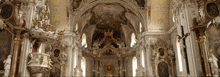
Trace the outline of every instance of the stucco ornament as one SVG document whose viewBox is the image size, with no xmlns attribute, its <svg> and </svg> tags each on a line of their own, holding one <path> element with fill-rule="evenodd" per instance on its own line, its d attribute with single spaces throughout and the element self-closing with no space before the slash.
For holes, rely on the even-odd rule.
<svg viewBox="0 0 220 77">
<path fill-rule="evenodd" d="M 218 60 L 211 52 L 209 59 L 209 63 L 211 64 L 212 74 L 214 75 L 218 75 L 218 63 L 217 65 Z"/>
<path fill-rule="evenodd" d="M 3 21 L 4 20 L 0 20 L 0 29 L 4 29 L 6 26 Z"/>
<path fill-rule="evenodd" d="M 49 6 L 45 4 L 45 1 L 38 0 L 36 3 L 35 11 L 36 13 L 34 15 L 34 19 L 32 21 L 35 29 L 44 28 L 46 29 L 44 30 L 48 30 L 48 26 L 52 26 L 49 24 L 48 24 L 50 21 L 48 17 L 49 12 L 50 14 Z"/>
<path fill-rule="evenodd" d="M 4 66 L 5 73 L 4 71 L 4 77 L 8 77 L 10 72 L 10 68 L 11 60 L 11 55 L 9 55 L 7 59 L 2 63 L 6 64 Z"/>
</svg>

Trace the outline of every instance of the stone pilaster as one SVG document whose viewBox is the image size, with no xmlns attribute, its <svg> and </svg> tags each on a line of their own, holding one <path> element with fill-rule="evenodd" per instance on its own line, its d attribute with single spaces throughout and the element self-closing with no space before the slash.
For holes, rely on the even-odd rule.
<svg viewBox="0 0 220 77">
<path fill-rule="evenodd" d="M 152 51 L 150 46 L 150 42 L 149 38 L 145 38 L 145 40 L 149 40 L 145 42 L 148 44 L 146 44 L 146 48 L 145 59 L 145 66 L 146 72 L 146 76 L 153 76 L 152 64 L 151 60 L 151 56 L 152 52 L 151 54 Z"/>
<path fill-rule="evenodd" d="M 74 70 L 75 69 L 71 69 L 73 68 L 73 63 L 74 57 L 73 53 L 74 54 L 73 50 L 73 46 L 72 41 L 74 40 L 72 40 L 75 34 L 73 33 L 71 33 L 67 31 L 64 35 L 63 43 L 64 41 L 65 45 L 66 48 L 65 49 L 67 56 L 67 61 L 65 65 L 65 68 L 62 70 L 65 70 L 65 76 L 73 76 L 71 75 Z"/>
</svg>

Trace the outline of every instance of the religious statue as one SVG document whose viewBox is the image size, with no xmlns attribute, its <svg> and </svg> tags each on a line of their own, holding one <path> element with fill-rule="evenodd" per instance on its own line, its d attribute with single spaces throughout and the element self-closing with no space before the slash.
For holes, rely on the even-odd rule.
<svg viewBox="0 0 220 77">
<path fill-rule="evenodd" d="M 172 47 L 169 47 L 168 50 L 168 55 L 173 58 L 175 57 L 175 54 Z"/>
<path fill-rule="evenodd" d="M 18 17 L 19 19 L 23 19 L 23 11 L 19 10 L 19 14 Z"/>
<path fill-rule="evenodd" d="M 10 69 L 11 59 L 11 55 L 8 55 L 8 58 L 2 63 L 6 64 L 4 66 L 5 73 L 4 71 L 4 77 L 9 77 Z"/>
<path fill-rule="evenodd" d="M 3 29 L 7 26 L 5 25 L 3 20 L 0 20 L 0 29 Z"/>
<path fill-rule="evenodd" d="M 218 63 L 217 65 L 218 59 L 211 53 L 208 60 L 211 65 L 212 74 L 214 75 L 218 75 Z"/>
</svg>

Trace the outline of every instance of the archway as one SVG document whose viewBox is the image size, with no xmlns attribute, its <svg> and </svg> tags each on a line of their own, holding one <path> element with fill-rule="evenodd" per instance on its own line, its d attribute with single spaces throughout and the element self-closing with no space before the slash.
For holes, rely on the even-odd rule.
<svg viewBox="0 0 220 77">
<path fill-rule="evenodd" d="M 160 62 L 158 65 L 158 76 L 161 77 L 169 77 L 169 69 L 167 63 L 163 62 Z"/>
</svg>

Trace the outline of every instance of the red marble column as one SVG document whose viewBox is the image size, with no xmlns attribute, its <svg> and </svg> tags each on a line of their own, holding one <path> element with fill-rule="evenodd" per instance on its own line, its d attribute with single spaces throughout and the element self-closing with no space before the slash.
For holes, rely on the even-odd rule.
<svg viewBox="0 0 220 77">
<path fill-rule="evenodd" d="M 199 38 L 199 40 L 198 41 L 201 49 L 200 49 L 203 55 L 204 64 L 206 75 L 207 76 L 211 76 L 210 65 L 209 67 L 208 58 L 208 54 L 209 50 L 206 42 L 207 39 L 205 38 L 208 36 L 204 35 L 200 35 Z"/>
<path fill-rule="evenodd" d="M 98 72 L 98 77 L 100 77 L 100 69 L 99 71 L 100 67 L 100 60 L 98 60 L 98 70 L 97 68 Z"/>
<path fill-rule="evenodd" d="M 118 77 L 120 77 L 120 71 L 121 73 L 120 64 L 120 59 L 118 59 Z"/>
<path fill-rule="evenodd" d="M 125 57 L 123 55 L 123 77 L 125 77 Z"/>
<path fill-rule="evenodd" d="M 16 30 L 16 33 L 14 41 L 14 45 L 12 57 L 12 61 L 11 68 L 10 77 L 14 77 L 16 73 L 17 63 L 18 57 L 18 53 L 19 51 L 21 38 L 20 37 L 21 30 Z"/>
</svg>

